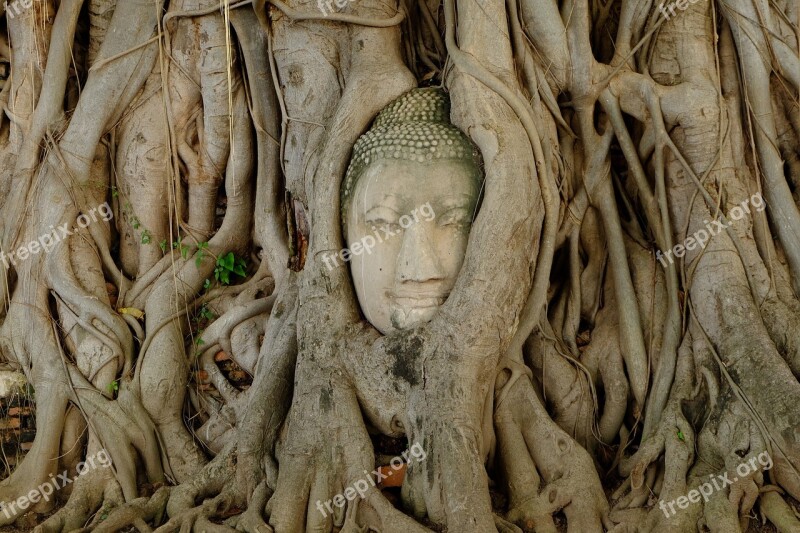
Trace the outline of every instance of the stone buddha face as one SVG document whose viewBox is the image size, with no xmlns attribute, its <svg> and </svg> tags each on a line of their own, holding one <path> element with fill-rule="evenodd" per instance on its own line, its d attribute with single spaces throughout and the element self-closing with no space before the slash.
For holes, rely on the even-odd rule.
<svg viewBox="0 0 800 533">
<path fill-rule="evenodd" d="M 402 96 L 380 113 L 372 129 L 357 142 L 343 187 L 342 202 L 345 239 L 350 253 L 350 269 L 359 303 L 367 320 L 384 334 L 412 327 L 431 320 L 454 286 L 465 256 L 471 224 L 476 213 L 482 181 L 479 154 L 466 136 L 449 123 L 449 101 L 442 91 L 435 89 L 417 89 Z"/>
<path fill-rule="evenodd" d="M 399 160 L 377 162 L 369 166 L 356 184 L 348 212 L 346 240 L 351 251 L 355 243 L 362 243 L 363 253 L 351 255 L 350 267 L 358 300 L 366 319 L 385 335 L 396 329 L 405 329 L 429 321 L 447 298 L 454 285 L 464 258 L 479 193 L 473 170 L 466 162 L 454 160 L 437 160 L 425 163 Z M 374 246 L 368 249 L 364 246 L 373 242 Z"/>
</svg>

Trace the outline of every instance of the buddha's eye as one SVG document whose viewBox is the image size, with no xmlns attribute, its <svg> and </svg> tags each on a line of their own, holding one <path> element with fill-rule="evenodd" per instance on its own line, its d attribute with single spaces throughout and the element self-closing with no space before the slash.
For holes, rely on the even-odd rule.
<svg viewBox="0 0 800 533">
<path fill-rule="evenodd" d="M 369 210 L 366 214 L 365 219 L 366 224 L 369 226 L 382 231 L 396 233 L 402 229 L 399 223 L 400 215 L 393 210 L 385 207 L 380 207 Z"/>
<path fill-rule="evenodd" d="M 457 207 L 447 211 L 442 215 L 438 217 L 438 225 L 441 227 L 465 227 L 471 224 L 472 213 L 467 208 L 461 207 Z"/>
<path fill-rule="evenodd" d="M 381 230 L 385 232 L 396 233 L 402 230 L 401 225 L 397 222 L 395 222 L 381 218 L 371 220 L 367 220 L 367 223 L 370 227 Z"/>
</svg>

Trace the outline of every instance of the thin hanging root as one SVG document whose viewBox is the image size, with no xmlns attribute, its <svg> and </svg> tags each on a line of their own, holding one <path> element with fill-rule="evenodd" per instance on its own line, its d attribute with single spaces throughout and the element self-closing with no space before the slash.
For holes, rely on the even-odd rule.
<svg viewBox="0 0 800 533">
<path fill-rule="evenodd" d="M 569 242 L 569 271 L 570 277 L 566 312 L 562 329 L 562 336 L 564 343 L 568 346 L 573 357 L 577 358 L 581 356 L 577 344 L 577 339 L 580 326 L 581 295 L 580 276 L 582 269 L 582 264 L 580 256 L 580 228 L 576 227 L 570 235 Z"/>
<path fill-rule="evenodd" d="M 610 179 L 606 161 L 613 138 L 613 130 L 609 128 L 598 140 L 588 162 L 586 164 L 586 171 L 579 188 L 570 201 L 566 209 L 567 214 L 557 235 L 556 240 L 557 247 L 562 246 L 576 226 L 583 228 L 584 218 L 591 206 L 591 201 L 597 194 L 596 190 L 604 180 Z"/>
<path fill-rule="evenodd" d="M 657 424 L 664 410 L 673 381 L 677 362 L 677 354 L 681 340 L 681 307 L 678 301 L 679 284 L 676 265 L 670 263 L 665 270 L 668 299 L 667 319 L 664 329 L 658 366 L 656 370 L 649 402 L 645 410 L 645 422 L 643 430 L 644 439 L 648 437 L 650 433 Z M 667 202 L 665 175 L 664 151 L 657 142 L 657 147 L 655 156 L 656 174 L 656 185 L 665 245 L 672 245 L 672 229 Z M 652 120 L 663 121 L 659 107 L 653 104 L 651 113 L 658 113 Z M 709 174 L 716 162 L 707 169 Z"/>
<path fill-rule="evenodd" d="M 743 18 L 755 22 L 754 10 L 758 10 L 755 3 L 738 0 L 723 0 L 721 12 L 729 22 L 739 56 L 740 68 L 748 111 L 747 117 L 752 123 L 752 133 L 764 182 L 764 189 L 775 231 L 778 235 L 790 267 L 795 292 L 800 293 L 800 239 L 798 231 L 800 227 L 800 211 L 794 202 L 783 172 L 783 162 L 779 152 L 769 84 L 772 65 L 765 46 L 764 32 L 758 31 L 755 35 L 746 29 L 751 25 L 738 19 Z"/>
<path fill-rule="evenodd" d="M 607 261 L 607 255 L 604 236 L 601 231 L 597 211 L 593 208 L 587 210 L 581 222 L 580 232 L 581 238 L 581 247 L 588 258 L 586 266 L 581 275 L 580 286 L 583 292 L 581 299 L 581 316 L 587 320 L 590 324 L 594 324 L 600 307 L 604 273 Z"/>
<path fill-rule="evenodd" d="M 644 205 L 645 216 L 654 233 L 657 245 L 662 250 L 672 249 L 672 230 L 667 202 L 664 174 L 665 169 L 663 148 L 659 142 L 655 151 L 656 189 L 657 196 L 653 194 L 646 177 L 642 163 L 637 153 L 622 114 L 618 98 L 607 88 L 603 93 L 600 100 L 609 118 L 633 176 Z M 668 287 L 668 313 L 667 325 L 650 398 L 646 406 L 644 436 L 648 436 L 656 425 L 666 402 L 674 374 L 675 358 L 680 336 L 680 306 L 678 302 L 678 278 L 676 265 L 670 262 L 665 269 Z M 650 117 L 658 132 L 664 131 L 663 118 L 653 81 L 637 75 L 628 74 L 634 86 L 639 85 L 642 91 L 641 98 L 650 111 Z M 710 173 L 715 164 L 711 164 L 706 175 Z"/>
<path fill-rule="evenodd" d="M 649 383 L 649 364 L 643 336 L 637 301 L 624 244 L 624 238 L 610 180 L 604 179 L 597 197 L 597 205 L 602 217 L 609 253 L 609 259 L 618 305 L 619 317 L 620 345 L 634 396 L 640 407 L 644 405 Z"/>
</svg>

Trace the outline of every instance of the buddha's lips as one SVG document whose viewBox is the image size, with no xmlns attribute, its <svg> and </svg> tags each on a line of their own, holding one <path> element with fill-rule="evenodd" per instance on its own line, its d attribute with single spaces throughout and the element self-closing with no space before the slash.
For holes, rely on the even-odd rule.
<svg viewBox="0 0 800 533">
<path fill-rule="evenodd" d="M 389 293 L 393 301 L 396 305 L 408 308 L 419 308 L 440 307 L 446 300 L 448 295 L 419 295 L 403 294 Z"/>
</svg>

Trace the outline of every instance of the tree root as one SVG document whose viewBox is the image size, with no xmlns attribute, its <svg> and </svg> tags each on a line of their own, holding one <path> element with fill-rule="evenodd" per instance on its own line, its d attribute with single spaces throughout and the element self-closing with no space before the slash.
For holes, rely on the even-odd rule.
<svg viewBox="0 0 800 533">
<path fill-rule="evenodd" d="M 33 533 L 59 533 L 63 531 L 81 530 L 88 522 L 97 522 L 99 518 L 111 510 L 123 506 L 125 501 L 120 485 L 116 482 L 110 469 L 93 470 L 75 480 L 75 487 L 65 505 L 36 528 Z M 93 520 L 91 520 L 92 514 L 96 512 Z"/>
<path fill-rule="evenodd" d="M 556 531 L 552 515 L 560 510 L 564 511 L 570 531 L 599 531 L 607 522 L 608 505 L 591 457 L 565 432 L 554 423 L 542 405 L 530 381 L 524 377 L 513 384 L 506 400 L 496 407 L 495 422 L 498 428 L 498 452 L 509 492 L 508 519 L 527 530 L 534 528 L 538 531 Z"/>
<path fill-rule="evenodd" d="M 87 533 L 91 532 L 108 533 L 113 533 L 131 526 L 136 527 L 140 533 L 149 533 L 154 530 L 147 523 L 157 524 L 162 521 L 170 491 L 169 487 L 161 487 L 150 497 L 143 497 L 135 499 L 111 511 L 106 518 L 98 517 L 90 527 L 81 530 L 75 533 Z"/>
<path fill-rule="evenodd" d="M 759 506 L 761 511 L 777 528 L 782 533 L 800 533 L 800 521 L 792 509 L 778 492 L 772 490 L 768 490 L 761 493 L 759 500 Z"/>
</svg>

